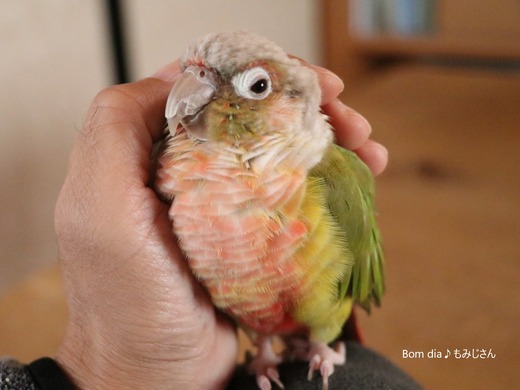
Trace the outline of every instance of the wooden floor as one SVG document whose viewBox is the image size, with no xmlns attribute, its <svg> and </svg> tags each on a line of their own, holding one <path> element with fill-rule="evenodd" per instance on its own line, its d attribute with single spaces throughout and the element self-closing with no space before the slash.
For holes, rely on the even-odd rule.
<svg viewBox="0 0 520 390">
<path fill-rule="evenodd" d="M 371 316 L 360 315 L 367 343 L 406 370 L 428 389 L 515 389 L 519 382 L 520 346 L 519 340 L 520 314 L 520 77 L 474 70 L 400 66 L 379 74 L 343 94 L 345 102 L 363 113 L 373 123 L 374 137 L 390 148 L 390 167 L 378 180 L 377 200 L 387 257 L 387 292 L 381 309 L 376 309 Z M 0 299 L 0 355 L 9 354 L 25 361 L 44 354 L 53 354 L 62 335 L 66 313 L 57 272 L 52 270 L 31 280 Z M 496 357 L 487 359 L 455 359 L 455 350 L 492 350 Z M 404 350 L 424 353 L 424 358 L 403 358 Z M 451 354 L 448 358 L 428 358 L 428 352 L 432 350 L 442 355 Z"/>
</svg>

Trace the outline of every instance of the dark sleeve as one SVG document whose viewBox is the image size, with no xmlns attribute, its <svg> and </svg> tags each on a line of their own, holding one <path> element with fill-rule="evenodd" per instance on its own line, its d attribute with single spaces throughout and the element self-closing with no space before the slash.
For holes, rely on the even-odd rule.
<svg viewBox="0 0 520 390">
<path fill-rule="evenodd" d="M 0 389 L 3 390 L 39 390 L 38 389 L 31 375 L 25 366 L 14 360 L 6 358 L 0 358 Z"/>
<path fill-rule="evenodd" d="M 335 366 L 335 370 L 329 379 L 329 388 L 335 390 L 349 389 L 350 390 L 361 389 L 365 390 L 388 389 L 417 390 L 422 388 L 413 379 L 382 356 L 354 341 L 346 342 L 347 357 L 346 364 L 342 366 Z M 312 390 L 321 389 L 321 376 L 316 372 L 312 381 L 307 381 L 308 362 L 291 362 L 279 365 L 280 378 L 284 385 L 286 390 Z M 258 390 L 254 376 L 247 373 L 245 366 L 239 366 L 227 390 Z"/>
<path fill-rule="evenodd" d="M 44 357 L 34 361 L 28 365 L 24 365 L 12 359 L 6 358 L 0 358 L 0 390 L 74 390 L 74 386 L 72 382 L 54 360 L 48 357 Z"/>
</svg>

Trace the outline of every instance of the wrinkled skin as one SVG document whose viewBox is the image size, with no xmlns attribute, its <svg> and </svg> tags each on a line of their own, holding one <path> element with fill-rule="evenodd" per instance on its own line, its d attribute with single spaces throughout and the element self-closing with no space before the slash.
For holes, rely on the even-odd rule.
<svg viewBox="0 0 520 390">
<path fill-rule="evenodd" d="M 173 237 L 166 207 L 148 186 L 152 143 L 162 137 L 164 105 L 173 82 L 180 72 L 176 61 L 160 70 L 154 77 L 130 84 L 111 87 L 98 94 L 92 103 L 71 155 L 68 173 L 57 203 L 55 216 L 61 264 L 70 313 L 66 336 L 56 357 L 80 389 L 132 388 L 224 389 L 235 365 L 237 342 L 235 330 L 229 321 L 216 313 L 209 298 L 192 276 Z M 343 87 L 338 78 L 324 69 L 317 68 L 323 93 L 323 109 L 332 119 L 338 141 L 344 147 L 355 150 L 376 175 L 382 172 L 387 162 L 387 153 L 384 147 L 368 139 L 371 130 L 368 121 L 336 99 Z"/>
</svg>

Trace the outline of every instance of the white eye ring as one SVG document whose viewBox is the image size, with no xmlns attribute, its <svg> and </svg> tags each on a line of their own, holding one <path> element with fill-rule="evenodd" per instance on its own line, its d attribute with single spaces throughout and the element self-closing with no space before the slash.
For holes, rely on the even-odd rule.
<svg viewBox="0 0 520 390">
<path fill-rule="evenodd" d="M 251 99 L 260 100 L 268 96 L 272 90 L 271 80 L 267 71 L 260 67 L 254 67 L 234 76 L 231 81 L 237 94 L 243 97 Z"/>
</svg>

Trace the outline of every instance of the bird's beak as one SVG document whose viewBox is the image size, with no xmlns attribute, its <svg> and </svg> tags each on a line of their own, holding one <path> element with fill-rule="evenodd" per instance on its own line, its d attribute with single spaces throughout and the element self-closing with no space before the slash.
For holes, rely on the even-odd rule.
<svg viewBox="0 0 520 390">
<path fill-rule="evenodd" d="M 176 82 L 173 87 L 169 95 L 166 106 L 165 115 L 168 122 L 169 131 L 173 136 L 179 123 L 184 127 L 190 136 L 202 140 L 206 139 L 205 128 L 204 108 L 214 99 L 217 89 L 217 79 L 214 73 L 204 67 L 190 66 L 184 72 Z"/>
</svg>

